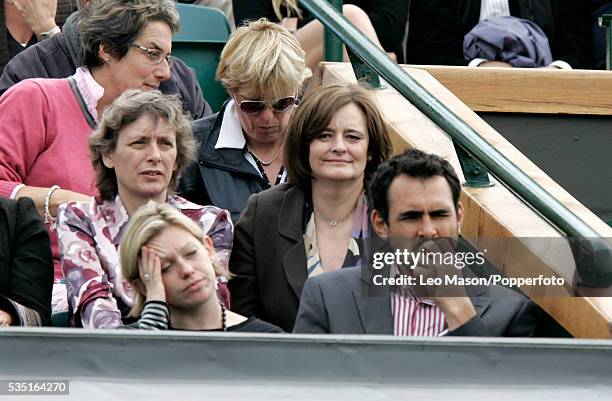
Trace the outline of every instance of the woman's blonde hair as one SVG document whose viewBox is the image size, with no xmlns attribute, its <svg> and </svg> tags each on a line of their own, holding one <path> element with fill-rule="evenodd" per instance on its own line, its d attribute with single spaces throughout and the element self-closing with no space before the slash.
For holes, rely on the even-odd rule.
<svg viewBox="0 0 612 401">
<path fill-rule="evenodd" d="M 120 256 L 122 272 L 125 279 L 132 287 L 140 277 L 138 265 L 141 249 L 170 226 L 174 226 L 184 229 L 202 243 L 204 238 L 204 234 L 201 228 L 191 219 L 169 204 L 165 203 L 158 204 L 150 201 L 138 209 L 131 217 L 120 245 Z M 136 290 L 134 292 L 133 305 L 128 316 L 138 318 L 142 312 L 145 296 Z M 213 267 L 217 276 L 222 273 L 214 262 Z M 214 258 L 210 254 L 211 262 Z"/>
<path fill-rule="evenodd" d="M 231 94 L 234 90 L 239 90 L 246 95 L 253 95 L 270 94 L 276 98 L 290 94 L 294 95 L 301 91 L 304 81 L 311 76 L 311 70 L 306 66 L 305 54 L 299 43 L 290 32 L 276 24 L 263 18 L 238 28 L 234 31 L 223 49 L 216 72 L 216 78 Z"/>
<path fill-rule="evenodd" d="M 281 7 L 284 6 L 286 10 L 286 16 L 289 17 L 296 16 L 301 18 L 301 12 L 298 6 L 298 0 L 272 0 L 272 4 L 275 14 L 279 20 L 282 20 L 284 16 L 281 10 Z"/>
<path fill-rule="evenodd" d="M 191 161 L 195 159 L 197 145 L 191 129 L 191 120 L 183 111 L 181 103 L 175 95 L 165 95 L 158 91 L 146 91 L 139 89 L 132 89 L 125 92 L 114 101 L 104 112 L 97 128 L 89 139 L 90 153 L 95 174 L 95 182 L 103 200 L 113 200 L 118 192 L 118 185 L 115 170 L 104 165 L 103 157 L 116 149 L 120 133 L 123 128 L 145 115 L 150 116 L 156 125 L 161 119 L 165 121 L 169 129 L 175 132 L 177 152 L 175 164 L 176 168 L 173 172 L 168 188 L 171 193 L 176 188 L 181 173 Z"/>
</svg>

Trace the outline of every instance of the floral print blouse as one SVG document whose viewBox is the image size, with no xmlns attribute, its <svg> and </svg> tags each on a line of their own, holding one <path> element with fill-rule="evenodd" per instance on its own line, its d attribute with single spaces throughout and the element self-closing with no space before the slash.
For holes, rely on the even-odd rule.
<svg viewBox="0 0 612 401">
<path fill-rule="evenodd" d="M 62 265 L 67 289 L 72 325 L 88 328 L 116 328 L 122 326 L 132 304 L 132 288 L 123 278 L 119 256 L 119 246 L 129 218 L 126 210 L 118 194 L 113 201 L 104 201 L 99 198 L 93 198 L 88 202 L 70 202 L 61 206 L 58 212 L 57 229 Z M 200 206 L 175 195 L 170 195 L 167 202 L 199 224 L 207 235 L 212 239 L 217 261 L 227 273 L 233 237 L 233 225 L 228 211 L 212 206 Z M 222 299 L 229 303 L 226 281 L 222 278 L 218 290 Z"/>
</svg>

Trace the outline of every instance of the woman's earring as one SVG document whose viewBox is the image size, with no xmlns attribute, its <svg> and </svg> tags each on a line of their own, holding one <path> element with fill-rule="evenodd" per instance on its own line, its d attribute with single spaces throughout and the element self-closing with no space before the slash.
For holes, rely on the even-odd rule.
<svg viewBox="0 0 612 401">
<path fill-rule="evenodd" d="M 367 158 L 368 161 L 371 161 L 372 160 L 372 156 L 370 153 Z"/>
<path fill-rule="evenodd" d="M 114 167 L 111 159 L 106 157 L 103 157 L 102 160 L 104 166 L 109 169 L 113 169 Z"/>
</svg>

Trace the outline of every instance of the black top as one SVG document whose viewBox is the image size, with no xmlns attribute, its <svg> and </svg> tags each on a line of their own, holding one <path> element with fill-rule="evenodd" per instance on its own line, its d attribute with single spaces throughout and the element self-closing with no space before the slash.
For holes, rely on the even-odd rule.
<svg viewBox="0 0 612 401">
<path fill-rule="evenodd" d="M 284 331 L 277 326 L 256 318 L 257 317 L 252 316 L 245 321 L 239 324 L 227 327 L 227 332 L 251 332 L 274 333 L 284 333 Z M 200 330 L 198 331 L 211 332 L 222 332 L 222 329 L 218 329 L 208 330 Z M 170 327 L 169 330 L 184 330 Z"/>
<path fill-rule="evenodd" d="M 353 4 L 359 7 L 367 13 L 383 47 L 387 51 L 393 51 L 397 52 L 400 48 L 405 32 L 408 15 L 409 0 L 345 0 L 343 4 Z M 232 0 L 233 9 L 236 26 L 241 26 L 246 20 L 255 20 L 264 17 L 272 21 L 279 21 L 275 14 L 270 0 Z M 300 21 L 298 27 L 314 19 L 306 10 L 302 9 L 302 21 Z M 281 7 L 281 11 L 284 11 L 284 7 Z"/>
<path fill-rule="evenodd" d="M 125 328 L 132 329 L 159 330 L 203 331 L 212 332 L 223 332 L 222 328 L 210 330 L 189 330 L 174 328 L 169 325 L 170 319 L 170 312 L 168 304 L 163 301 L 148 301 L 144 304 L 139 321 L 125 326 Z M 280 333 L 284 332 L 279 327 L 264 321 L 258 319 L 253 316 L 241 323 L 227 327 L 227 332 L 251 332 Z"/>
<path fill-rule="evenodd" d="M 7 41 L 9 56 L 10 60 L 22 51 L 31 46 L 32 46 L 38 42 L 36 35 L 32 34 L 30 38 L 25 47 L 15 40 L 13 36 L 7 30 L 6 34 L 7 36 Z"/>
<path fill-rule="evenodd" d="M 30 198 L 23 197 L 18 200 L 0 198 L 0 309 L 8 313 L 12 316 L 15 325 L 51 325 L 51 298 L 53 278 L 53 265 L 49 237 L 47 230 L 43 224 L 34 204 Z M 30 312 L 33 311 L 39 315 L 39 319 Z"/>
</svg>

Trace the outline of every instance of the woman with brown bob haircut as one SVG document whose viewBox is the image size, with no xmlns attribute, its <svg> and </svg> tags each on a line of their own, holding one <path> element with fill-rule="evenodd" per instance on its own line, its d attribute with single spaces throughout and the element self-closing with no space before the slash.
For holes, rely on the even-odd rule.
<svg viewBox="0 0 612 401">
<path fill-rule="evenodd" d="M 284 143 L 284 158 L 290 182 L 249 197 L 248 205 L 236 226 L 234 248 L 230 261 L 230 270 L 235 276 L 229 284 L 235 311 L 246 316 L 255 315 L 288 331 L 292 330 L 299 303 L 299 297 L 304 283 L 308 277 L 348 266 L 358 265 L 366 252 L 365 246 L 372 233 L 369 221 L 367 182 L 379 164 L 389 157 L 392 149 L 387 130 L 373 98 L 367 90 L 359 85 L 333 84 L 318 88 L 306 96 L 300 106 L 296 109 L 288 126 Z"/>
</svg>

